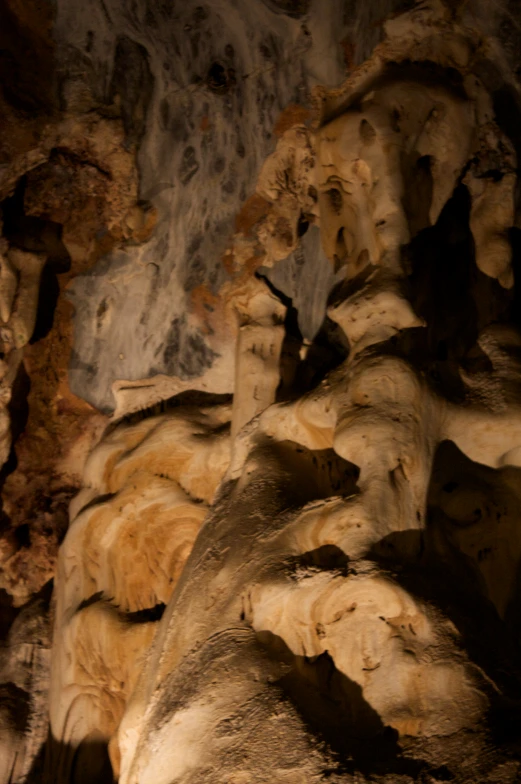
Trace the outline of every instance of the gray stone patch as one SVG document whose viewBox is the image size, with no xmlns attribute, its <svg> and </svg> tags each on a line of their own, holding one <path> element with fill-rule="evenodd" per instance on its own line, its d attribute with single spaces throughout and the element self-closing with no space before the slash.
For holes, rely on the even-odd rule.
<svg viewBox="0 0 521 784">
<path fill-rule="evenodd" d="M 331 264 L 323 252 L 319 229 L 312 225 L 303 236 L 296 251 L 272 268 L 261 267 L 258 272 L 265 276 L 276 289 L 292 300 L 292 304 L 298 312 L 298 326 L 303 337 L 311 342 L 318 333 L 326 315 L 327 300 L 332 289 L 338 280 L 344 276 L 343 269 L 335 276 Z"/>
<path fill-rule="evenodd" d="M 313 85 L 337 86 L 345 79 L 346 69 L 341 42 L 360 10 L 363 0 L 354 3 L 320 0 L 289 3 L 284 0 L 226 0 L 204 4 L 197 0 L 178 3 L 137 0 L 123 4 L 118 0 L 57 0 L 55 32 L 63 84 L 76 77 L 80 65 L 95 93 L 109 103 L 113 94 L 120 94 L 124 124 L 130 138 L 141 138 L 137 161 L 140 175 L 140 197 L 153 203 L 159 218 L 153 237 L 144 245 L 123 247 L 100 260 L 90 272 L 75 279 L 69 292 L 76 309 L 74 324 L 74 359 L 70 372 L 74 392 L 104 411 L 115 406 L 110 386 L 118 379 L 138 380 L 160 372 L 189 377 L 205 370 L 221 349 L 202 328 L 191 308 L 191 290 L 202 284 L 216 294 L 228 276 L 220 260 L 232 240 L 235 218 L 243 202 L 253 195 L 260 167 L 276 145 L 273 129 L 281 112 L 291 103 L 307 104 Z M 313 313 L 310 323 L 301 325 L 307 337 L 317 329 L 328 283 L 326 272 L 314 262 L 305 261 L 296 296 L 303 313 Z M 176 344 L 173 323 L 186 332 Z M 203 238 L 197 250 L 193 243 L 199 236 Z M 158 273 L 146 273 L 155 264 Z M 102 302 L 111 304 L 104 312 Z"/>
</svg>

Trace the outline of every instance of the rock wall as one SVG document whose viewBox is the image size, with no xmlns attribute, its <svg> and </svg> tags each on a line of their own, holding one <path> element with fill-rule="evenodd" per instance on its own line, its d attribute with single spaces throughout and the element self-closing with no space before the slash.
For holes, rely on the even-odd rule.
<svg viewBox="0 0 521 784">
<path fill-rule="evenodd" d="M 34 58 L 18 68 L 17 101 L 5 90 L 7 141 L 17 120 L 26 136 L 5 154 L 0 309 L 4 345 L 2 603 L 2 781 L 148 784 L 249 782 L 515 782 L 521 775 L 519 629 L 521 391 L 519 387 L 519 94 L 515 6 L 468 3 L 288 3 L 128 4 L 59 3 L 42 33 L 40 8 L 25 17 L 13 1 L 5 18 L 33 44 Z M 68 533 L 62 511 L 79 486 L 69 508 Z M 27 76 L 40 70 L 40 88 Z"/>
</svg>

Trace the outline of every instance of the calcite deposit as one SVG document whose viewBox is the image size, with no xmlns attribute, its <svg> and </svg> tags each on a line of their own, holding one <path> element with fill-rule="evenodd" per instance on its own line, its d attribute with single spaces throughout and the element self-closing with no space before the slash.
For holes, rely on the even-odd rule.
<svg viewBox="0 0 521 784">
<path fill-rule="evenodd" d="M 2 360 L 0 424 L 4 516 L 0 551 L 4 644 L 0 654 L 0 782 L 75 784 L 301 784 L 313 782 L 439 782 L 507 784 L 521 780 L 520 564 L 521 560 L 521 323 L 519 319 L 519 180 L 521 96 L 515 34 L 521 18 L 514 4 L 422 2 L 209 2 L 205 5 L 59 1 L 47 32 L 36 33 L 42 9 L 28 20 L 11 0 L 6 8 L 50 72 L 58 72 L 39 125 L 5 93 L 10 117 L 19 112 L 28 136 L 6 157 L 0 273 Z"/>
</svg>

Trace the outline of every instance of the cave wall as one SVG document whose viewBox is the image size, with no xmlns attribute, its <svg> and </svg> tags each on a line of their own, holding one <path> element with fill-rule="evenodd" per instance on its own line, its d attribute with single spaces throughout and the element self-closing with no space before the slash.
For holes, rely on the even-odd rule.
<svg viewBox="0 0 521 784">
<path fill-rule="evenodd" d="M 519 774 L 519 473 L 518 295 L 519 15 L 514 3 L 304 2 L 121 3 L 6 4 L 3 29 L 2 238 L 1 254 L 3 514 L 2 523 L 2 781 L 124 782 L 515 781 Z"/>
<path fill-rule="evenodd" d="M 195 389 L 206 372 L 214 369 L 212 387 L 222 392 L 232 392 L 230 377 L 230 334 L 219 327 L 219 291 L 230 275 L 226 259 L 236 220 L 245 233 L 256 216 L 247 210 L 261 164 L 271 151 L 276 134 L 304 114 L 310 89 L 317 84 L 340 84 L 348 63 L 363 60 L 381 34 L 381 20 L 401 5 L 397 3 L 358 9 L 337 3 L 299 4 L 291 13 L 274 3 L 229 3 L 217 4 L 136 4 L 126 7 L 85 3 L 80 12 L 69 3 L 58 4 L 55 32 L 74 95 L 84 80 L 102 102 L 115 93 L 120 96 L 127 133 L 139 136 L 140 198 L 156 207 L 159 219 L 150 243 L 108 255 L 85 275 L 76 279 L 71 292 L 76 309 L 74 354 L 70 363 L 71 390 L 103 410 L 110 411 L 115 407 L 111 386 L 117 379 L 137 380 L 163 374 L 189 381 Z"/>
</svg>

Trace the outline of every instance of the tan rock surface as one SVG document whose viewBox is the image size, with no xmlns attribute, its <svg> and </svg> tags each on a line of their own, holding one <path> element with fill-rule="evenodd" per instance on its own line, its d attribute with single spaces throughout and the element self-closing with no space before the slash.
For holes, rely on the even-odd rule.
<svg viewBox="0 0 521 784">
<path fill-rule="evenodd" d="M 61 551 L 51 706 L 51 731 L 67 745 L 53 763 L 62 781 L 75 780 L 73 752 L 97 732 L 108 742 L 113 769 L 123 784 L 337 781 L 402 781 L 439 780 L 446 769 L 456 781 L 514 780 L 520 768 L 489 743 L 491 715 L 512 706 L 507 680 L 519 678 L 512 654 L 475 641 L 481 612 L 488 634 L 496 634 L 516 603 L 516 572 L 521 554 L 515 527 L 520 501 L 516 470 L 521 439 L 515 330 L 496 327 L 486 330 L 442 368 L 451 382 L 434 383 L 425 368 L 425 339 L 435 328 L 416 310 L 411 268 L 423 264 L 420 241 L 453 241 L 446 222 L 458 220 L 466 182 L 467 235 L 475 245 L 476 275 L 494 296 L 507 298 L 513 280 L 507 231 L 513 223 L 513 146 L 494 123 L 487 87 L 469 76 L 479 42 L 429 4 L 388 25 L 388 39 L 339 90 L 316 92 L 322 107 L 316 125 L 287 129 L 261 171 L 257 193 L 269 204 L 253 240 L 237 233 L 232 263 L 247 259 L 245 270 L 225 291 L 238 316 L 233 407 L 178 410 L 134 424 L 121 424 L 101 442 L 87 463 L 84 489 L 72 507 L 73 521 Z M 319 225 L 325 254 L 345 275 L 327 311 L 349 340 L 350 354 L 307 392 L 296 388 L 288 401 L 278 402 L 285 310 L 262 283 L 248 283 L 244 273 L 255 248 L 268 268 L 296 249 L 302 220 Z M 156 630 L 146 617 L 130 632 L 117 624 L 160 603 L 168 606 Z M 488 174 L 477 163 L 494 149 L 499 174 Z M 116 667 L 127 675 L 120 689 L 112 684 Z M 221 429 L 231 420 L 231 437 Z"/>
<path fill-rule="evenodd" d="M 478 31 L 465 7 L 429 0 L 393 16 L 384 3 L 385 37 L 356 68 L 357 42 L 341 41 L 350 73 L 340 88 L 316 87 L 313 112 L 291 103 L 274 124 L 278 143 L 259 171 L 255 196 L 242 189 L 233 238 L 223 229 L 246 151 L 241 141 L 234 158 L 217 160 L 207 190 L 223 175 L 219 225 L 195 229 L 209 199 L 196 185 L 245 81 L 259 74 L 235 71 L 235 49 L 227 44 L 227 65 L 212 63 L 204 80 L 178 85 L 157 104 L 163 85 L 153 80 L 168 25 L 158 26 L 154 7 L 138 22 L 138 2 L 114 45 L 113 73 L 103 101 L 92 87 L 105 43 L 126 17 L 112 2 L 98 8 L 81 57 L 61 87 L 62 108 L 43 113 L 37 126 L 24 115 L 18 145 L 10 141 L 0 184 L 5 214 L 0 251 L 0 330 L 4 348 L 0 369 L 0 459 L 5 465 L 0 561 L 0 618 L 9 629 L 0 652 L 0 783 L 30 784 L 45 760 L 45 780 L 54 784 L 265 784 L 438 782 L 508 784 L 521 777 L 519 626 L 521 406 L 518 300 L 517 175 L 518 138 L 500 103 L 517 88 L 494 41 Z M 290 57 L 313 46 L 310 62 L 325 82 L 327 42 L 316 5 L 264 0 L 254 13 L 297 19 Z M 320 306 L 278 289 L 272 272 L 305 264 L 304 251 L 332 264 L 329 288 Z M 40 8 L 27 13 L 9 0 L 6 17 L 25 27 L 47 90 L 55 52 Z M 77 378 L 97 379 L 104 407 L 112 388 L 117 406 L 112 420 L 70 392 L 67 376 L 69 357 Z M 163 212 L 141 197 L 150 161 L 166 162 L 162 146 L 181 161 L 172 185 L 166 165 L 157 186 Z M 77 275 L 97 308 L 90 324 L 77 293 L 76 342 L 64 290 Z M 182 39 L 198 63 L 200 41 L 192 32 L 209 11 L 198 5 Z M 150 330 L 162 313 L 161 285 L 171 295 L 165 341 Z M 165 262 L 174 233 L 189 261 L 181 271 Z M 158 150 L 149 136 L 135 159 L 150 99 Z M 261 75 L 262 124 L 269 113 L 268 66 Z M 204 90 L 208 106 L 196 132 L 192 110 Z M 88 4 L 71 20 L 76 37 L 94 7 Z M 128 37 L 153 28 L 156 50 Z M 178 93 L 186 118 L 171 121 L 169 105 Z M 324 322 L 303 339 L 305 312 Z M 46 303 L 48 275 L 55 281 L 57 303 Z M 325 39 L 307 43 L 313 20 Z M 108 367 L 115 346 L 123 346 L 116 368 Z M 17 116 L 6 97 L 9 133 Z M 48 705 L 51 730 L 43 752 Z M 218 94 L 223 116 L 209 106 Z M 173 134 L 167 145 L 158 128 Z"/>
</svg>

